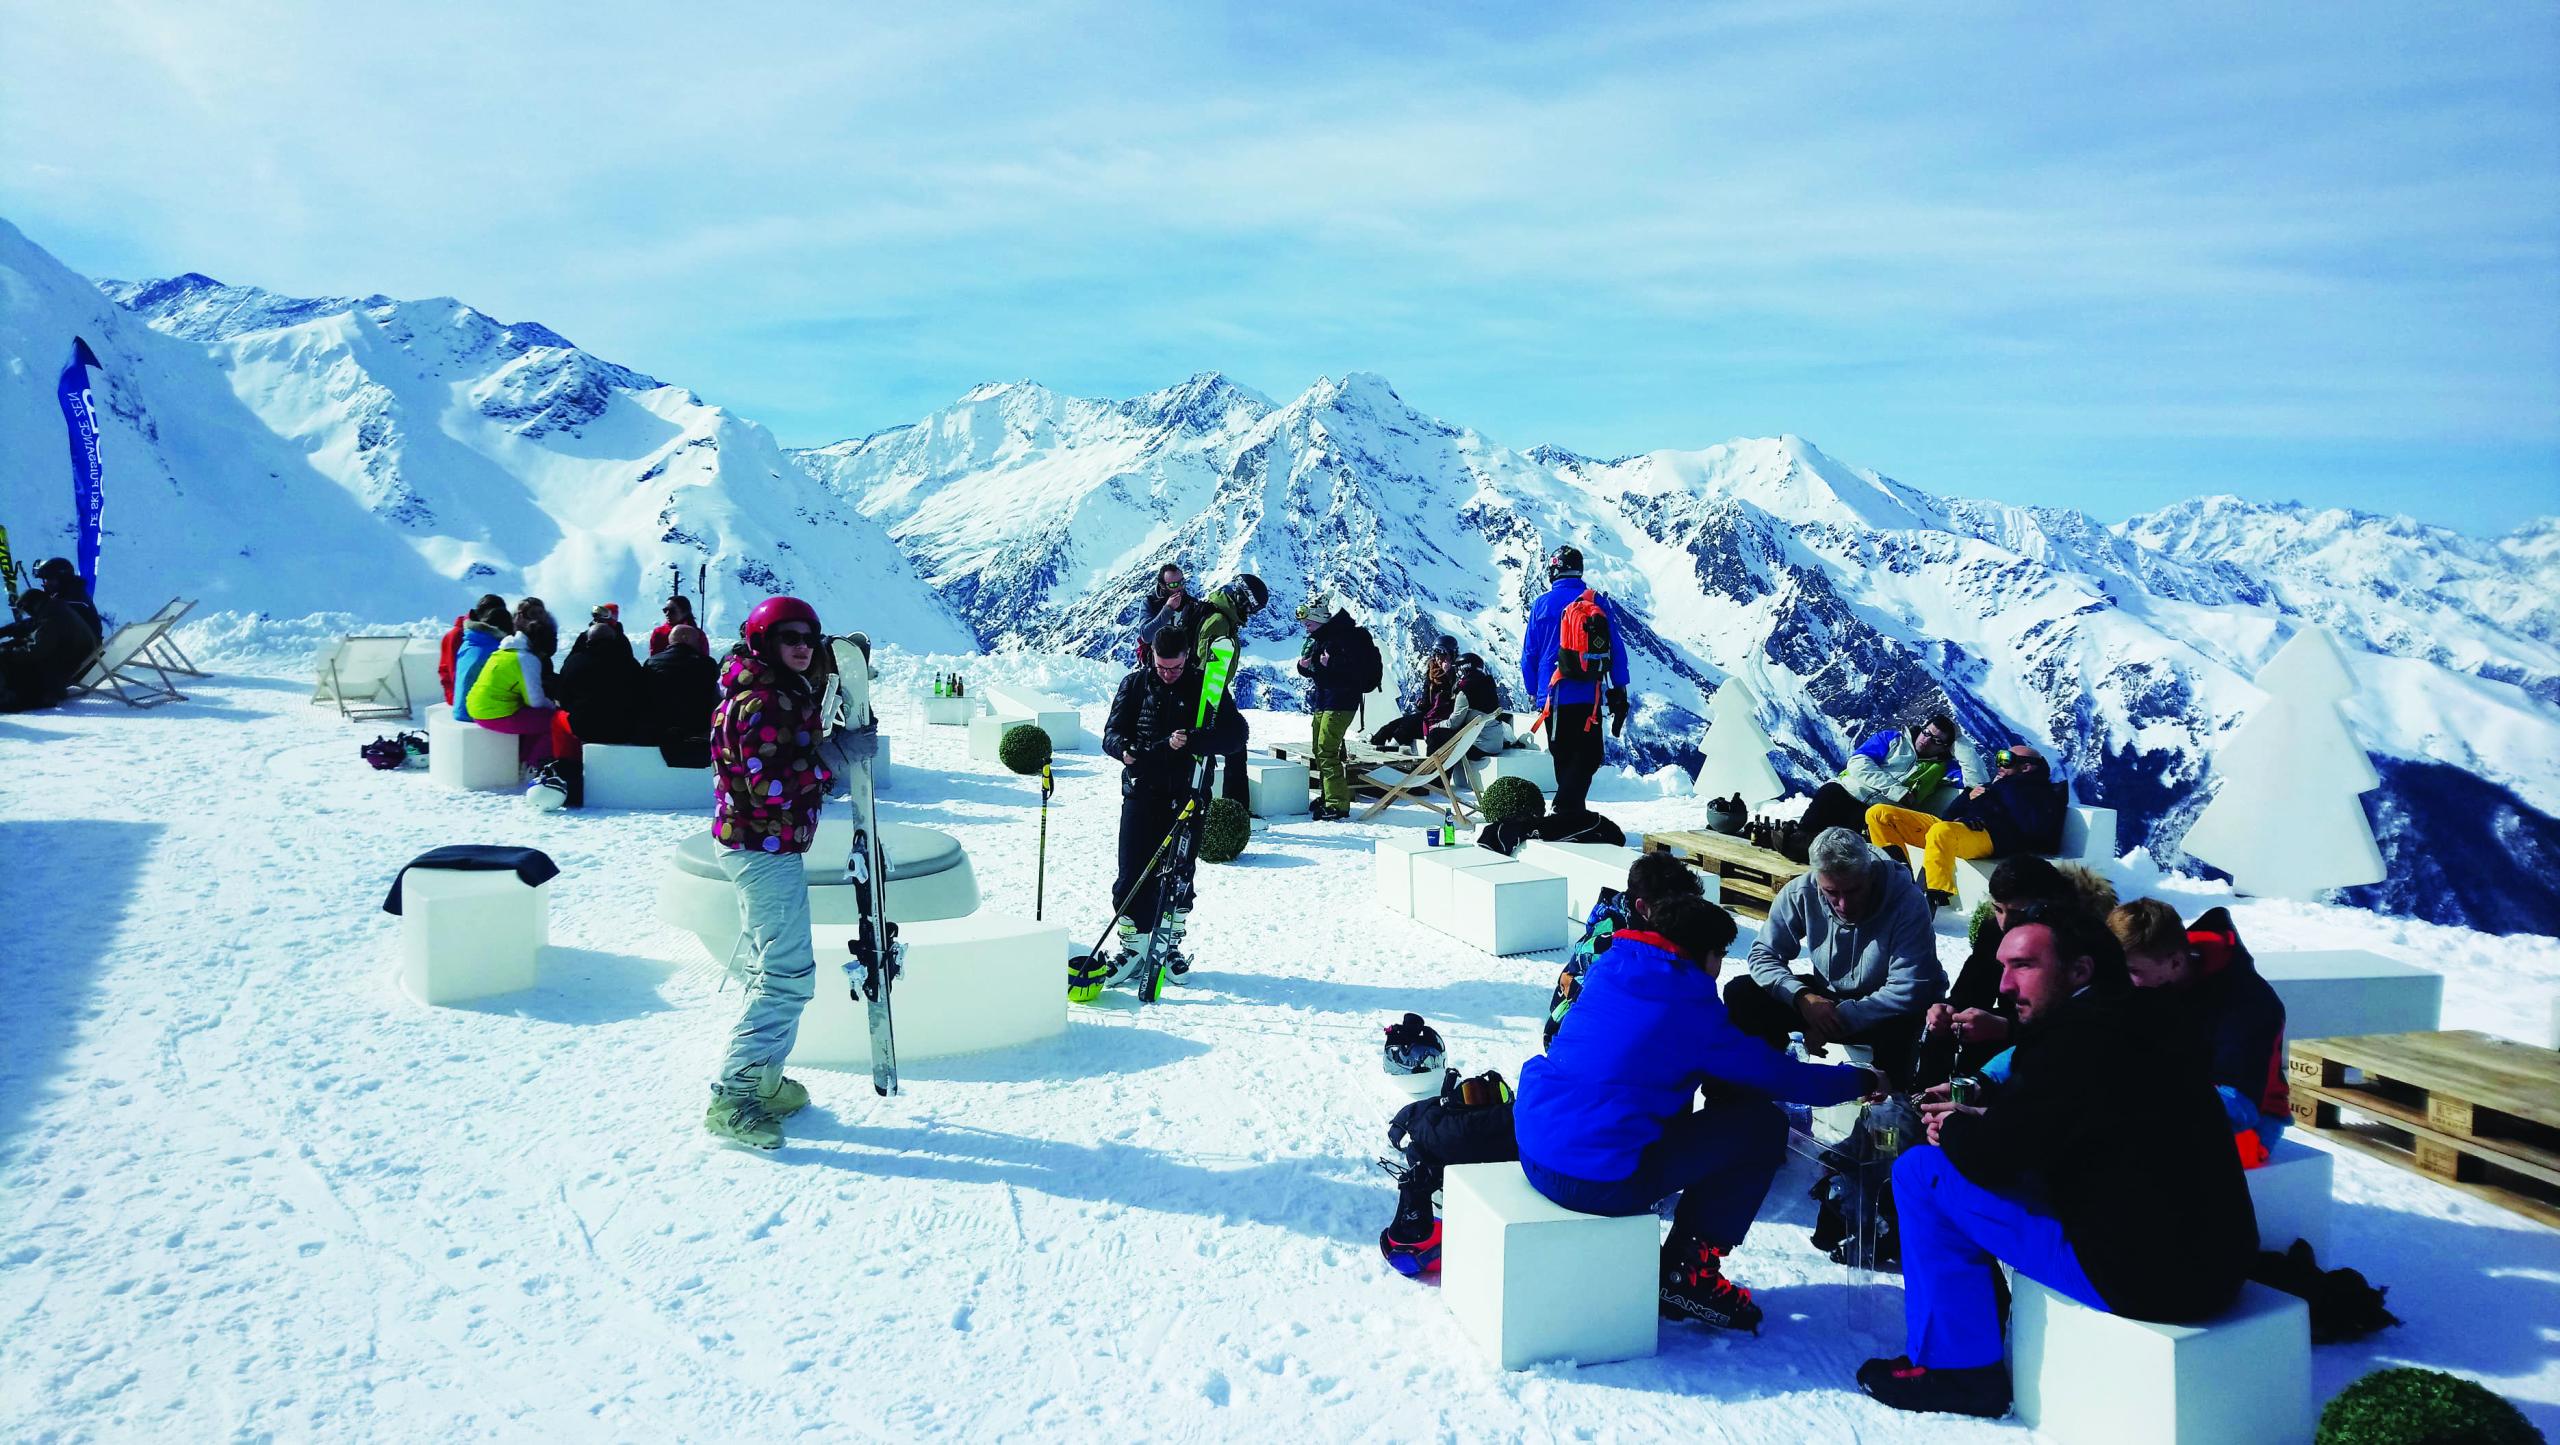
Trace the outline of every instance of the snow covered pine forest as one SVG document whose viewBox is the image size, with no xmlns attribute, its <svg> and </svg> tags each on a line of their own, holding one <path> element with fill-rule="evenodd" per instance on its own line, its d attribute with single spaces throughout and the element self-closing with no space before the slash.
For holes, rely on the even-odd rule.
<svg viewBox="0 0 2560 1445">
<path fill-rule="evenodd" d="M 1056 1044 L 913 1065 L 899 1099 L 829 1072 L 777 1158 L 710 1148 L 698 1126 L 704 1081 L 736 999 L 699 945 L 654 917 L 657 870 L 699 815 L 550 813 L 358 762 L 373 733 L 307 704 L 317 652 L 347 631 L 436 632 L 482 590 L 648 617 L 669 573 L 707 569 L 715 635 L 775 590 L 882 641 L 881 706 L 897 760 L 883 815 L 959 838 L 990 904 L 1029 912 L 1038 796 L 916 708 L 936 672 L 1039 686 L 1098 723 L 1143 580 L 1166 559 L 1211 582 L 1249 566 L 1274 589 L 1244 687 L 1257 745 L 1302 741 L 1287 604 L 1320 587 L 1376 629 L 1395 677 L 1442 631 L 1505 664 L 1546 549 L 1570 540 L 1633 618 L 1637 712 L 1594 801 L 1631 833 L 1701 822 L 1689 784 L 1715 688 L 1741 678 L 1798 791 L 1828 776 L 1869 723 L 1945 705 L 1978 738 L 2032 740 L 2121 825 L 2117 886 L 2196 912 L 2232 895 L 2180 851 L 2264 663 L 2306 622 L 2338 640 L 2358 688 L 2344 712 L 2381 779 L 2364 798 L 2388 877 L 2329 903 L 2236 901 L 2254 948 L 2364 947 L 2445 976 L 2444 1024 L 2546 1043 L 2560 942 L 2560 518 L 2487 542 L 2405 519 L 2205 497 L 2110 526 L 2073 511 L 1932 496 L 1783 436 L 1603 460 L 1505 443 L 1413 411 L 1377 376 L 1329 378 L 1282 402 L 1210 373 L 1124 401 L 992 383 L 907 426 L 802 452 L 689 392 L 450 299 L 289 298 L 201 277 L 93 283 L 0 222 L 0 515 L 22 560 L 71 550 L 53 376 L 78 335 L 99 355 L 108 493 L 99 600 L 111 618 L 199 598 L 182 642 L 214 675 L 150 713 L 92 700 L 0 722 L 9 989 L 0 1112 L 0 1423 L 13 1438 L 831 1437 L 2019 1439 L 2019 1426 L 1896 1417 L 1856 1393 L 1855 1363 L 1890 1352 L 1840 1269 L 1810 1248 L 1801 1170 L 1784 1175 L 1733 1269 L 1770 1311 L 1760 1339 L 1673 1328 L 1649 1362 L 1493 1372 L 1435 1297 L 1379 1263 L 1384 1111 L 1372 1095 L 1379 1026 L 1410 1008 L 1436 1023 L 1461 1066 L 1511 1072 L 1534 1047 L 1555 957 L 1493 959 L 1369 904 L 1369 842 L 1419 815 L 1354 826 L 1272 825 L 1236 864 L 1203 867 L 1190 978 L 1151 1011 L 1079 1010 Z M 2458 1370 L 2560 1423 L 2560 1234 L 2358 1155 L 2338 1158 L 2335 1257 L 2387 1285 L 2404 1326 L 2314 1356 L 2322 1396 L 2384 1362 Z M 541 986 L 476 1008 L 424 1009 L 397 990 L 382 889 L 409 856 L 457 840 L 536 845 L 561 863 Z M 1081 752 L 1060 758 L 1044 891 L 1081 946 L 1107 912 L 1116 770 Z"/>
</svg>

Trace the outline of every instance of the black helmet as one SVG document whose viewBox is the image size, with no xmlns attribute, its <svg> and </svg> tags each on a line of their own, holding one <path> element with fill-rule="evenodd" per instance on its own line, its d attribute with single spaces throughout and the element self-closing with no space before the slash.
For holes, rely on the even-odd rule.
<svg viewBox="0 0 2560 1445">
<path fill-rule="evenodd" d="M 32 576 L 39 581 L 52 581 L 73 579 L 79 575 L 76 567 L 70 560 L 60 557 L 53 557 L 40 562 L 33 570 Z"/>
<path fill-rule="evenodd" d="M 1268 589 L 1258 575 L 1245 572 L 1229 582 L 1223 590 L 1225 594 L 1243 615 L 1248 617 L 1257 613 L 1267 605 Z"/>
<path fill-rule="evenodd" d="M 1454 636 L 1442 635 L 1433 646 L 1432 651 L 1434 655 L 1451 659 L 1457 658 L 1459 652 L 1457 641 Z"/>
<path fill-rule="evenodd" d="M 1577 547 L 1566 545 L 1556 549 L 1547 560 L 1547 573 L 1550 581 L 1566 577 L 1580 577 L 1584 570 L 1584 556 Z"/>
<path fill-rule="evenodd" d="M 1445 1064 L 1445 1048 L 1440 1036 L 1418 1014 L 1406 1013 L 1400 1022 L 1386 1027 L 1382 1066 L 1387 1074 L 1398 1076 L 1439 1075 Z"/>
</svg>

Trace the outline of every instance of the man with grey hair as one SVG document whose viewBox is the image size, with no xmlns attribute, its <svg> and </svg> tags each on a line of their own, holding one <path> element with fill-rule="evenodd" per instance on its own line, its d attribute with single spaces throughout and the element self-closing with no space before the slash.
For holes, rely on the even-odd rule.
<svg viewBox="0 0 2560 1445">
<path fill-rule="evenodd" d="M 1833 1043 L 1867 1045 L 1873 1050 L 1875 1064 L 1899 1087 L 1906 1086 L 1925 1011 L 1947 990 L 1946 974 L 1937 957 L 1928 901 L 1907 869 L 1894 865 L 1847 828 L 1832 827 L 1816 835 L 1809 850 L 1810 870 L 1779 889 L 1749 954 L 1749 974 L 1731 979 L 1724 991 L 1725 1008 L 1736 1027 L 1782 1049 L 1791 1033 L 1801 1032 L 1815 1054 Z"/>
</svg>

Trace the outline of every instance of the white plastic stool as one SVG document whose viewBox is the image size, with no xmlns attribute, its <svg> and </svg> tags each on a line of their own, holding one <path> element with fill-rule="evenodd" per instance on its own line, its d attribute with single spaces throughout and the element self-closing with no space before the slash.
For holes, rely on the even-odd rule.
<svg viewBox="0 0 2560 1445">
<path fill-rule="evenodd" d="M 588 744 L 582 749 L 585 807 L 590 810 L 642 810 L 711 813 L 716 775 L 711 767 L 679 768 L 669 766 L 657 746 Z"/>
<path fill-rule="evenodd" d="M 2411 1032 L 2431 1032 L 2440 1028 L 2443 976 L 2360 949 L 2260 954 L 2256 958 L 2257 968 L 2286 1007 L 2285 1034 L 2291 1040 Z"/>
<path fill-rule="evenodd" d="M 2281 1138 L 2271 1151 L 2267 1164 L 2243 1172 L 2256 1216 L 2261 1250 L 2282 1253 L 2297 1239 L 2309 1241 L 2317 1257 L 2327 1255 L 2335 1156 L 2291 1138 Z"/>
<path fill-rule="evenodd" d="M 2062 1445 L 2285 1445 L 2312 1440 L 2314 1421 L 2307 1305 L 2294 1296 L 2251 1282 L 2226 1314 L 2204 1325 L 2168 1325 L 2138 1321 L 2087 1308 L 2012 1270 L 2008 1347 L 2015 1416 Z"/>
<path fill-rule="evenodd" d="M 1426 851 L 1412 855 L 1412 915 L 1416 921 L 1455 935 L 1459 924 L 1452 901 L 1451 882 L 1458 873 L 1497 866 L 1515 866 L 1506 855 L 1463 841 L 1456 846 Z"/>
<path fill-rule="evenodd" d="M 1249 757 L 1247 764 L 1251 812 L 1255 817 L 1275 818 L 1308 816 L 1311 811 L 1310 777 L 1305 763 L 1285 759 Z"/>
<path fill-rule="evenodd" d="M 1414 858 L 1438 850 L 1425 832 L 1403 831 L 1376 840 L 1373 845 L 1373 884 L 1379 904 L 1393 912 L 1409 916 L 1413 913 L 1412 864 Z"/>
<path fill-rule="evenodd" d="M 1564 949 L 1573 939 L 1560 904 L 1566 891 L 1566 880 L 1541 868 L 1517 861 L 1500 861 L 1493 866 L 1458 870 L 1449 880 L 1451 936 L 1498 957 Z"/>
<path fill-rule="evenodd" d="M 447 707 L 433 711 L 428 720 L 430 779 L 454 789 L 512 791 L 521 783 L 518 738 L 454 718 Z"/>
<path fill-rule="evenodd" d="M 401 985 L 413 997 L 429 1005 L 448 1004 L 527 989 L 537 983 L 539 950 L 547 943 L 548 885 L 528 888 L 511 869 L 472 871 L 421 867 L 408 869 L 401 884 Z"/>
<path fill-rule="evenodd" d="M 892 994 L 897 1052 L 903 1062 L 1017 1046 L 1064 1034 L 1067 1028 L 1066 963 L 1070 946 L 1063 927 L 983 909 L 965 917 L 906 923 L 899 928 L 906 961 Z M 867 1009 L 853 999 L 844 968 L 855 926 L 823 923 L 812 927 L 818 986 L 803 1016 L 789 1061 L 798 1066 L 868 1069 L 870 1060 Z"/>
<path fill-rule="evenodd" d="M 1441 1293 L 1465 1331 L 1501 1369 L 1520 1369 L 1541 1361 L 1567 1359 L 1584 1365 L 1652 1356 L 1657 1347 L 1661 1236 L 1657 1219 L 1650 1213 L 1620 1218 L 1586 1215 L 1563 1209 L 1536 1192 L 1517 1163 L 1452 1166 L 1444 1174 L 1444 1233 Z"/>
</svg>

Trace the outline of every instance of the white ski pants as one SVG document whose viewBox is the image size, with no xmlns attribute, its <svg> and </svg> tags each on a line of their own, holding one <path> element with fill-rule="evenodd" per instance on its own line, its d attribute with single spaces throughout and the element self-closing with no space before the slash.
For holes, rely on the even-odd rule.
<svg viewBox="0 0 2560 1445">
<path fill-rule="evenodd" d="M 748 1097 L 768 1066 L 778 1068 L 791 1050 L 803 1010 L 813 996 L 815 964 L 804 857 L 796 853 L 768 853 L 726 848 L 718 850 L 718 863 L 737 891 L 741 913 L 741 948 L 745 954 L 746 998 L 714 1087 L 714 1093 Z"/>
</svg>

